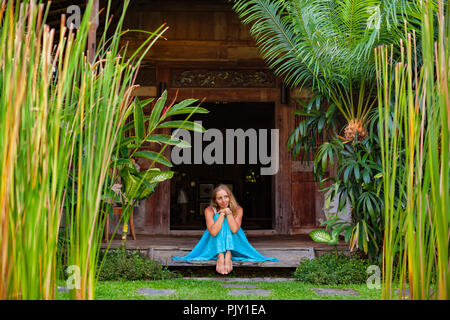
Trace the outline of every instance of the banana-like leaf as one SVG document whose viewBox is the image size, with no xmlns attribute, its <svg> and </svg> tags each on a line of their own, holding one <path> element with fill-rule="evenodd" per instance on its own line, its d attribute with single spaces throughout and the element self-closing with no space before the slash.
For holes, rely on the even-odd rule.
<svg viewBox="0 0 450 320">
<path fill-rule="evenodd" d="M 161 113 L 165 105 L 167 98 L 167 91 L 165 90 L 161 96 L 157 101 L 151 113 L 148 129 L 150 132 L 153 131 L 161 117 Z"/>
<path fill-rule="evenodd" d="M 153 168 L 146 171 L 140 172 L 138 175 L 142 180 L 143 185 L 140 186 L 137 196 L 136 200 L 141 200 L 146 198 L 150 196 L 154 192 L 156 188 L 159 183 L 172 178 L 174 173 L 173 171 L 161 171 L 157 168 Z"/>
<path fill-rule="evenodd" d="M 188 99 L 181 101 L 182 102 L 176 104 L 172 107 L 167 110 L 163 117 L 164 118 L 177 114 L 178 111 L 184 109 L 189 106 L 198 101 L 197 99 Z"/>
<path fill-rule="evenodd" d="M 147 198 L 153 194 L 158 184 L 159 183 L 152 184 L 148 184 L 144 179 L 143 184 L 147 185 L 144 187 L 146 188 L 140 188 L 136 197 L 136 200 L 142 200 L 146 198 Z"/>
<path fill-rule="evenodd" d="M 188 148 L 192 146 L 189 142 L 176 138 L 172 136 L 161 134 L 150 135 L 146 140 L 148 142 L 154 142 L 164 144 L 174 145 L 180 148 Z"/>
<path fill-rule="evenodd" d="M 164 118 L 175 115 L 182 114 L 190 114 L 199 113 L 204 114 L 209 113 L 209 110 L 199 107 L 187 107 L 183 108 L 179 108 L 175 110 L 169 109 L 164 116 Z"/>
<path fill-rule="evenodd" d="M 154 100 L 154 98 L 147 98 L 149 99 L 140 100 L 141 107 L 143 108 Z"/>
<path fill-rule="evenodd" d="M 123 132 L 125 132 L 135 128 L 135 123 L 134 119 L 132 120 L 127 122 L 123 127 Z M 145 116 L 144 114 L 144 122 L 148 121 L 150 118 L 150 116 Z M 142 106 L 142 101 L 141 104 Z"/>
<path fill-rule="evenodd" d="M 145 128 L 144 115 L 142 107 L 140 101 L 136 98 L 135 104 L 134 107 L 134 111 L 135 131 L 135 140 L 137 145 L 139 145 L 144 138 L 145 136 Z"/>
<path fill-rule="evenodd" d="M 134 136 L 130 137 L 126 137 L 122 138 L 122 140 L 117 145 L 117 147 L 129 146 L 131 144 L 136 140 Z"/>
<path fill-rule="evenodd" d="M 161 154 L 154 152 L 155 151 L 141 150 L 143 151 L 138 151 L 134 153 L 134 156 L 137 157 L 143 157 L 148 159 L 159 163 L 169 167 L 172 167 L 172 165 L 170 161 L 165 157 Z"/>
<path fill-rule="evenodd" d="M 201 133 L 205 132 L 205 128 L 198 123 L 197 123 L 189 121 L 175 120 L 177 121 L 171 121 L 165 122 L 159 125 L 157 128 L 167 128 L 186 129 L 192 131 L 201 132 Z"/>
<path fill-rule="evenodd" d="M 161 182 L 172 178 L 174 173 L 173 171 L 162 171 L 157 168 L 152 168 L 148 170 L 136 173 L 136 171 L 127 167 L 123 169 L 119 173 L 122 179 L 123 187 L 123 193 L 128 200 L 128 201 L 135 200 L 141 200 L 146 198 L 150 196 L 155 190 L 158 184 Z"/>
<path fill-rule="evenodd" d="M 128 201 L 135 199 L 136 195 L 137 195 L 139 186 L 140 184 L 140 179 L 137 177 L 131 174 L 131 172 L 130 168 L 126 167 L 120 171 L 119 174 L 121 178 L 123 187 L 123 192 L 124 196 L 128 199 Z"/>
</svg>

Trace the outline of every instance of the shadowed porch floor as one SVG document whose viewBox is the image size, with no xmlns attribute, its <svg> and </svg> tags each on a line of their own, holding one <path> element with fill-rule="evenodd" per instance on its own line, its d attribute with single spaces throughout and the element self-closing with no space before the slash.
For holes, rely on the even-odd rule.
<svg viewBox="0 0 450 320">
<path fill-rule="evenodd" d="M 261 262 L 233 261 L 233 266 L 264 267 L 297 267 L 300 260 L 302 257 L 311 258 L 322 255 L 327 252 L 334 252 L 334 247 L 324 244 L 316 243 L 310 239 L 309 235 L 277 235 L 255 236 L 247 235 L 248 240 L 253 247 L 263 255 L 279 259 L 279 262 Z M 166 266 L 211 266 L 217 263 L 214 261 L 171 261 L 172 256 L 185 256 L 191 251 L 202 236 L 182 236 L 160 235 L 156 236 L 142 235 L 136 235 L 137 240 L 133 240 L 127 239 L 127 249 L 136 249 Z M 341 241 L 337 247 L 339 252 L 349 253 L 348 245 Z M 111 243 L 111 248 L 118 248 L 121 244 L 121 239 L 117 236 Z M 103 241 L 102 248 L 106 248 L 108 244 Z"/>
</svg>

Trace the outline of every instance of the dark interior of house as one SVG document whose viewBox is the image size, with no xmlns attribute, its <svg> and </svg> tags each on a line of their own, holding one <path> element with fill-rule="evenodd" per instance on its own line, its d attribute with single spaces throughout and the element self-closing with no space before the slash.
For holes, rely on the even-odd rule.
<svg viewBox="0 0 450 320">
<path fill-rule="evenodd" d="M 260 174 L 260 168 L 270 166 L 266 164 L 261 164 L 259 156 L 256 164 L 249 164 L 249 139 L 245 138 L 245 151 L 246 157 L 245 164 L 237 164 L 237 141 L 234 142 L 234 164 L 226 164 L 226 148 L 223 146 L 223 164 L 205 164 L 202 158 L 202 164 L 194 164 L 193 160 L 189 164 L 178 164 L 171 169 L 175 171 L 174 177 L 171 181 L 170 226 L 171 230 L 194 230 L 205 229 L 204 209 L 209 205 L 212 191 L 216 186 L 222 183 L 228 185 L 232 191 L 238 203 L 244 210 L 242 225 L 243 230 L 256 229 L 273 229 L 273 176 Z M 223 144 L 226 144 L 226 129 L 236 129 L 241 128 L 244 132 L 252 128 L 258 133 L 258 129 L 268 129 L 267 134 L 268 156 L 270 156 L 270 129 L 274 127 L 274 103 L 249 103 L 205 103 L 201 106 L 211 112 L 193 116 L 188 120 L 195 121 L 202 121 L 202 125 L 206 130 L 214 128 L 221 131 L 223 138 Z M 194 153 L 196 149 L 193 132 L 191 132 L 191 155 L 194 160 Z M 214 141 L 202 141 L 202 150 Z M 177 117 L 173 116 L 174 120 L 183 120 L 183 116 Z M 261 135 L 257 134 L 258 142 Z M 214 150 L 211 155 L 216 156 Z"/>
</svg>

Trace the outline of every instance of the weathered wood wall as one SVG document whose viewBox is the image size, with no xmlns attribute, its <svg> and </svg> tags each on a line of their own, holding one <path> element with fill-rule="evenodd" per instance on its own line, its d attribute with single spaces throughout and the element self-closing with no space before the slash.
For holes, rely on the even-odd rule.
<svg viewBox="0 0 450 320">
<path fill-rule="evenodd" d="M 259 231 L 254 230 L 256 234 L 289 234 L 305 232 L 318 225 L 318 221 L 323 217 L 322 208 L 323 199 L 312 179 L 311 167 L 303 168 L 298 161 L 293 161 L 290 152 L 286 146 L 286 142 L 295 125 L 295 121 L 292 111 L 295 106 L 295 95 L 286 105 L 280 102 L 281 80 L 275 77 L 273 83 L 262 81 L 237 85 L 230 80 L 220 83 L 209 81 L 192 84 L 193 78 L 181 81 L 175 77 L 184 71 L 204 73 L 213 78 L 216 71 L 228 72 L 236 78 L 243 77 L 242 72 L 252 75 L 262 74 L 269 71 L 249 33 L 249 27 L 242 24 L 227 1 L 143 1 L 135 0 L 130 7 L 124 23 L 125 29 L 135 29 L 152 31 L 165 22 L 170 28 L 163 36 L 167 39 L 158 41 L 146 56 L 139 74 L 138 81 L 141 86 L 135 94 L 144 97 L 157 96 L 159 85 L 163 83 L 168 90 L 169 100 L 173 99 L 177 92 L 177 99 L 181 100 L 192 97 L 208 101 L 251 102 L 275 102 L 275 128 L 280 129 L 279 154 L 279 172 L 275 175 L 273 186 L 275 217 L 275 230 Z M 135 218 L 137 233 L 148 234 L 176 234 L 170 228 L 170 180 L 161 184 L 153 196 L 146 200 L 145 207 L 140 209 L 141 217 Z M 131 53 L 141 44 L 145 34 L 131 32 L 126 35 L 126 42 Z M 307 95 L 306 91 L 302 93 L 294 93 L 301 97 Z M 141 165 L 146 167 L 145 160 Z"/>
</svg>

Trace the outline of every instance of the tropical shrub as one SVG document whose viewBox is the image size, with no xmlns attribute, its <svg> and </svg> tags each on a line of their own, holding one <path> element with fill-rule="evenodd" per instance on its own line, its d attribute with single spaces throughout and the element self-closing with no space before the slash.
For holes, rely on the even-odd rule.
<svg viewBox="0 0 450 320">
<path fill-rule="evenodd" d="M 115 153 L 126 121 L 132 113 L 140 113 L 133 92 L 137 87 L 134 83 L 140 63 L 153 44 L 167 28 L 162 26 L 154 32 L 147 32 L 147 37 L 130 58 L 126 58 L 120 43 L 123 21 L 129 1 L 124 1 L 122 14 L 109 39 L 110 23 L 109 14 L 112 1 L 107 2 L 105 26 L 95 53 L 88 56 L 87 44 L 93 1 L 88 1 L 79 29 L 66 28 L 64 18 L 61 22 L 60 38 L 54 39 L 55 32 L 45 24 L 45 13 L 47 9 L 44 4 L 24 0 L 22 4 L 17 1 L 5 1 L 0 5 L 0 139 L 3 143 L 0 147 L 0 175 L 1 179 L 0 206 L 0 299 L 53 299 L 59 270 L 56 266 L 58 260 L 66 262 L 76 274 L 75 287 L 68 292 L 72 299 L 94 299 L 97 265 L 103 228 L 105 207 L 104 196 L 110 188 L 115 176 L 108 177 L 111 167 L 120 164 Z M 59 235 L 63 212 L 66 219 L 66 229 L 63 240 Z M 158 107 L 150 119 L 158 122 L 163 114 Z M 153 158 L 162 159 L 159 154 L 150 154 Z M 58 253 L 58 245 L 66 247 Z"/>
<path fill-rule="evenodd" d="M 337 199 L 337 212 L 344 210 L 349 204 L 352 214 L 352 224 L 333 216 L 321 224 L 328 230 L 333 229 L 334 234 L 343 234 L 346 242 L 350 242 L 351 249 L 357 248 L 362 250 L 371 259 L 377 259 L 381 262 L 381 252 L 383 236 L 383 223 L 382 214 L 384 206 L 383 199 L 383 190 L 381 180 L 381 152 L 378 137 L 378 113 L 372 110 L 368 127 L 368 135 L 362 140 L 358 140 L 358 133 L 353 141 L 349 142 L 342 138 L 330 135 L 328 141 L 322 143 L 318 148 L 313 150 L 314 160 L 313 172 L 316 181 L 320 181 L 321 191 L 327 191 L 325 199 L 325 207 L 329 206 L 331 202 Z M 299 128 L 306 128 L 315 119 L 326 119 L 315 116 L 307 118 L 300 123 Z M 329 170 L 337 166 L 336 173 L 329 175 Z M 328 187 L 322 187 L 326 182 L 332 182 Z"/>
<path fill-rule="evenodd" d="M 448 71 L 450 70 L 450 29 L 448 19 L 450 5 L 448 1 L 422 1 L 422 14 L 420 23 L 423 31 L 421 39 L 416 39 L 415 33 L 407 33 L 407 41 L 400 47 L 404 55 L 399 63 L 392 63 L 390 49 L 386 46 L 379 47 L 376 52 L 378 95 L 378 109 L 380 120 L 380 138 L 384 194 L 384 225 L 383 272 L 382 299 L 402 298 L 405 286 L 409 284 L 409 299 L 437 299 L 448 300 L 450 295 L 449 237 L 450 233 L 450 138 L 450 84 Z M 423 64 L 419 65 L 416 60 L 419 42 L 421 45 Z M 394 294 L 394 282 L 398 277 L 400 285 L 399 294 Z M 397 170 L 402 161 L 404 165 L 404 170 Z M 401 196 L 404 201 L 399 203 L 396 194 Z"/>
<path fill-rule="evenodd" d="M 128 250 L 124 251 L 120 250 L 109 250 L 106 254 L 103 250 L 100 255 L 100 261 L 103 261 L 101 268 L 99 267 L 99 271 L 98 280 L 103 281 L 128 280 L 128 281 L 145 280 L 163 280 L 177 278 L 181 277 L 182 275 L 176 272 L 172 272 L 158 262 L 151 259 L 134 250 Z"/>
<path fill-rule="evenodd" d="M 290 135 L 287 142 L 287 147 L 291 150 L 293 159 L 299 158 L 300 161 L 306 161 L 314 157 L 317 147 L 326 142 L 338 136 L 339 129 L 341 125 L 338 112 L 335 104 L 328 102 L 321 94 L 315 94 L 308 103 L 304 103 L 298 98 L 296 102 L 300 109 L 293 110 L 293 114 L 302 118 L 298 125 Z M 326 109 L 323 105 L 327 105 Z"/>
<path fill-rule="evenodd" d="M 382 182 L 381 152 L 378 137 L 378 114 L 372 111 L 372 116 L 368 126 L 368 136 L 360 142 L 357 137 L 353 142 L 346 142 L 339 138 L 335 138 L 321 145 L 316 152 L 313 171 L 316 178 L 321 184 L 331 180 L 331 185 L 322 189 L 322 191 L 329 191 L 325 200 L 325 207 L 334 199 L 338 199 L 338 211 L 344 210 L 348 202 L 352 213 L 352 228 L 346 228 L 346 240 L 350 241 L 351 248 L 360 248 L 373 259 L 381 259 L 381 251 L 383 239 L 383 223 L 382 214 L 384 206 Z M 326 176 L 326 171 L 333 166 L 337 167 L 336 174 L 332 176 Z M 334 227 L 335 218 L 325 223 L 330 227 Z"/>
<path fill-rule="evenodd" d="M 181 128 L 194 131 L 204 132 L 204 128 L 199 124 L 188 120 L 194 113 L 208 113 L 209 111 L 198 106 L 191 106 L 199 100 L 195 99 L 187 99 L 175 104 L 175 100 L 167 106 L 167 91 L 164 91 L 154 105 L 150 115 L 144 116 L 143 108 L 155 99 L 151 98 L 141 101 L 137 98 L 135 99 L 133 117 L 128 120 L 121 130 L 120 137 L 114 148 L 110 166 L 112 172 L 117 173 L 113 178 L 112 186 L 119 177 L 121 181 L 120 200 L 123 210 L 121 217 L 123 221 L 122 238 L 122 247 L 125 248 L 128 223 L 131 213 L 137 201 L 147 198 L 153 194 L 159 183 L 172 178 L 175 172 L 168 170 L 161 170 L 155 167 L 156 163 L 172 168 L 172 162 L 162 154 L 168 145 L 174 145 L 181 148 L 187 148 L 192 147 L 189 143 L 169 135 L 161 134 L 155 134 L 156 130 L 164 128 Z M 138 171 L 134 162 L 139 158 L 144 158 L 152 161 L 147 170 Z M 158 152 L 140 149 L 145 144 L 158 144 L 162 149 Z M 187 118 L 182 121 L 168 121 L 171 115 L 187 114 Z M 115 199 L 116 194 L 109 189 L 104 199 Z M 113 215 L 110 207 L 109 214 Z"/>
<path fill-rule="evenodd" d="M 343 254 L 337 255 L 330 253 L 311 259 L 303 258 L 294 273 L 294 276 L 298 281 L 319 285 L 359 284 L 366 283 L 368 276 L 367 269 L 372 263 L 366 260 L 356 256 L 352 257 Z"/>
<path fill-rule="evenodd" d="M 342 230 L 342 228 L 335 228 L 330 232 L 320 229 L 311 231 L 309 234 L 313 241 L 320 243 L 324 243 L 329 245 L 333 245 L 335 250 L 336 258 L 338 255 L 337 245 L 339 242 L 339 236 Z M 350 228 L 350 226 L 347 227 Z"/>
<path fill-rule="evenodd" d="M 362 1 L 346 0 L 342 1 L 330 0 L 323 1 L 305 0 L 284 1 L 280 0 L 234 0 L 234 8 L 244 23 L 252 24 L 250 31 L 255 38 L 269 67 L 287 83 L 293 87 L 307 85 L 316 93 L 333 102 L 347 122 L 345 138 L 353 141 L 355 131 L 359 131 L 360 138 L 364 133 L 365 123 L 369 110 L 374 104 L 373 93 L 376 87 L 375 74 L 374 48 L 382 44 L 400 43 L 404 36 L 402 31 L 404 18 L 412 21 L 406 28 L 414 28 L 420 12 L 420 8 L 415 1 L 399 0 L 366 0 Z"/>
<path fill-rule="evenodd" d="M 118 52 L 123 16 L 108 43 L 105 38 L 107 26 L 94 61 L 89 61 L 86 47 L 93 1 L 89 1 L 79 29 L 66 29 L 64 19 L 61 24 L 61 37 L 54 39 L 55 32 L 45 24 L 45 5 L 31 1 L 3 1 L 0 7 L 0 139 L 3 143 L 0 148 L 0 172 L 2 188 L 0 195 L 0 236 L 2 240 L 0 259 L 0 299 L 53 299 L 55 290 L 58 234 L 65 201 L 68 197 L 75 198 L 75 190 L 67 191 L 69 171 L 77 182 L 76 199 L 66 209 L 69 229 L 67 235 L 70 249 L 67 254 L 68 264 L 78 268 L 80 277 L 76 289 L 70 291 L 71 298 L 93 299 L 95 284 L 95 267 L 101 229 L 98 225 L 102 191 L 112 150 L 122 121 L 130 109 L 134 75 L 140 62 L 136 59 L 125 62 Z M 136 54 L 147 52 L 150 46 L 160 35 L 161 29 L 149 36 L 144 45 Z M 73 156 L 77 151 L 79 161 L 85 164 L 74 171 Z M 124 1 L 124 10 L 129 2 Z"/>
<path fill-rule="evenodd" d="M 293 113 L 304 117 L 288 140 L 288 148 L 292 149 L 293 156 L 301 155 L 301 160 L 309 160 L 309 155 L 313 155 L 315 180 L 334 183 L 323 190 L 331 190 L 326 200 L 327 204 L 338 196 L 340 210 L 349 202 L 352 209 L 353 225 L 350 241 L 352 248 L 356 247 L 361 249 L 372 258 L 381 259 L 381 247 L 383 236 L 383 208 L 381 180 L 381 153 L 378 138 L 377 115 L 371 112 L 378 99 L 376 93 L 375 48 L 382 44 L 399 44 L 406 41 L 404 30 L 413 30 L 420 36 L 420 21 L 421 7 L 419 1 L 394 0 L 337 1 L 333 0 L 322 1 L 304 0 L 283 1 L 279 0 L 234 0 L 234 8 L 244 23 L 252 24 L 250 31 L 255 38 L 269 66 L 292 87 L 308 86 L 314 93 L 313 102 Z M 391 59 L 395 62 L 401 58 L 402 51 L 393 45 Z M 338 168 L 336 174 L 327 178 L 326 173 L 330 168 L 333 164 Z M 417 56 L 420 65 L 420 52 Z M 346 121 L 345 126 L 341 124 L 342 120 Z"/>
</svg>

